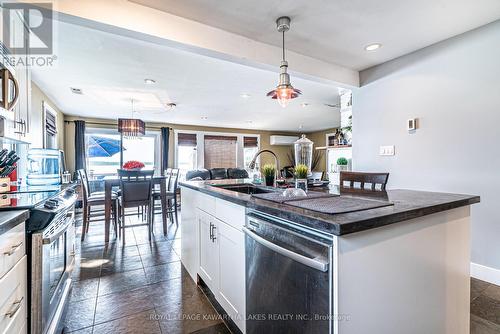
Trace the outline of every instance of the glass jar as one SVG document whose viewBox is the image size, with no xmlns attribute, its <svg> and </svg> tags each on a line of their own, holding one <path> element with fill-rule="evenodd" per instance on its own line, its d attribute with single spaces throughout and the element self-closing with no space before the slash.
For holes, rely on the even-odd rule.
<svg viewBox="0 0 500 334">
<path fill-rule="evenodd" d="M 307 166 L 310 174 L 311 172 L 312 159 L 313 147 L 313 142 L 305 137 L 304 133 L 299 140 L 294 143 L 295 159 L 295 164 L 297 165 L 302 164 Z"/>
</svg>

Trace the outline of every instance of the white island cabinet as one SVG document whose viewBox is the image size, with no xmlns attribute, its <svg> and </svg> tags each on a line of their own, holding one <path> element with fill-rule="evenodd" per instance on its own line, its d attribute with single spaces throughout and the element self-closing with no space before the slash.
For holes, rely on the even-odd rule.
<svg viewBox="0 0 500 334">
<path fill-rule="evenodd" d="M 245 250 L 244 235 L 242 231 L 245 221 L 245 207 L 187 188 L 183 188 L 181 193 L 183 208 L 181 212 L 182 218 L 182 232 L 181 261 L 195 282 L 198 275 L 213 293 L 217 301 L 224 309 L 241 331 L 245 333 Z"/>
</svg>

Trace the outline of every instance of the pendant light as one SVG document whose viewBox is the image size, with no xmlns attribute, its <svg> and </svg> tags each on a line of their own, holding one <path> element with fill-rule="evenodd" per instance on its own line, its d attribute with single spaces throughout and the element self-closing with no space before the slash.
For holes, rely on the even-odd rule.
<svg viewBox="0 0 500 334">
<path fill-rule="evenodd" d="M 289 101 L 294 98 L 298 97 L 301 93 L 301 91 L 293 87 L 290 82 L 290 77 L 287 72 L 288 64 L 285 58 L 285 32 L 290 29 L 290 21 L 291 21 L 289 17 L 281 17 L 276 20 L 277 28 L 278 32 L 282 32 L 282 59 L 280 67 L 280 73 L 279 82 L 276 88 L 268 93 L 267 92 L 267 96 L 269 96 L 273 99 L 277 99 L 279 103 L 283 108 L 287 106 Z"/>
<path fill-rule="evenodd" d="M 131 99 L 132 109 L 132 118 L 128 119 L 120 118 L 118 120 L 118 132 L 124 136 L 130 138 L 136 138 L 140 136 L 145 134 L 145 124 L 142 120 L 134 118 L 134 101 L 135 100 Z"/>
</svg>

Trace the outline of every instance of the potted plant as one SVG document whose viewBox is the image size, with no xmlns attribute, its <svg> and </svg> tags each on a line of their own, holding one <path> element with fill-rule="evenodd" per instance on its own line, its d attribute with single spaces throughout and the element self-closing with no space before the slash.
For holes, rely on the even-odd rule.
<svg viewBox="0 0 500 334">
<path fill-rule="evenodd" d="M 276 169 L 275 165 L 271 164 L 266 164 L 262 167 L 261 172 L 265 179 L 265 182 L 266 186 L 273 186 L 275 177 Z"/>
<path fill-rule="evenodd" d="M 303 164 L 299 164 L 294 167 L 295 182 L 295 187 L 298 188 L 302 189 L 307 192 L 307 181 L 308 171 L 309 171 L 307 166 Z"/>
<path fill-rule="evenodd" d="M 337 168 L 338 172 L 345 171 L 347 170 L 348 164 L 348 160 L 344 157 L 339 157 L 337 160 Z"/>
</svg>

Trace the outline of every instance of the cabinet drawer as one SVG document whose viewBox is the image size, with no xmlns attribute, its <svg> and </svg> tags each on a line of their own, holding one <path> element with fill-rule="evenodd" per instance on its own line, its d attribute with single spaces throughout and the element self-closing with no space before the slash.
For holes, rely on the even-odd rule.
<svg viewBox="0 0 500 334">
<path fill-rule="evenodd" d="M 216 207 L 215 201 L 215 197 L 199 192 L 197 198 L 197 207 L 202 210 L 214 216 L 216 211 L 215 207 Z"/>
<path fill-rule="evenodd" d="M 26 296 L 27 290 L 27 258 L 25 255 L 0 281 L 0 333 L 19 333 L 22 329 L 26 322 L 27 314 L 27 300 Z"/>
<path fill-rule="evenodd" d="M 216 198 L 215 204 L 216 210 L 215 216 L 220 220 L 229 225 L 239 230 L 245 225 L 245 219 L 246 217 L 245 212 L 245 208 L 242 206 L 222 199 Z"/>
<path fill-rule="evenodd" d="M 26 254 L 25 249 L 25 223 L 23 222 L 0 236 L 0 278 L 2 278 L 10 269 L 14 267 L 19 260 Z"/>
</svg>

